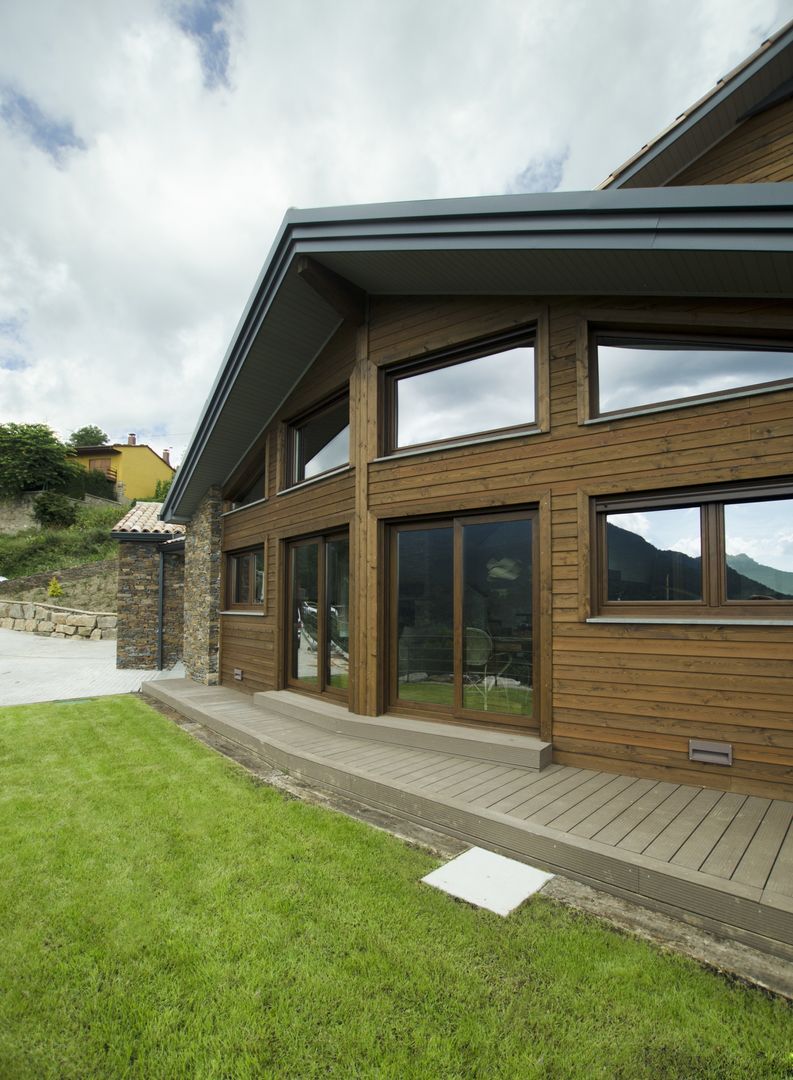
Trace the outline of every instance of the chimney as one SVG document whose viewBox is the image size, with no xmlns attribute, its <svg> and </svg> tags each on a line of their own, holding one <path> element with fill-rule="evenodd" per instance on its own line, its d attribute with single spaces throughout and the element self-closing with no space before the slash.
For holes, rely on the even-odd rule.
<svg viewBox="0 0 793 1080">
<path fill-rule="evenodd" d="M 165 448 L 162 452 L 162 457 L 166 464 L 170 465 L 170 456 L 169 449 Z"/>
<path fill-rule="evenodd" d="M 131 432 L 128 436 L 128 446 L 136 446 L 136 434 Z"/>
</svg>

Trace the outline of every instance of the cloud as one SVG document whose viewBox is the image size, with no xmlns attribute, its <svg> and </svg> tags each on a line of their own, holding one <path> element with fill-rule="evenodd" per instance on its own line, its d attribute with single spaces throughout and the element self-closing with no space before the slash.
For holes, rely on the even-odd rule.
<svg viewBox="0 0 793 1080">
<path fill-rule="evenodd" d="M 489 194 L 543 187 L 591 188 L 785 21 L 778 0 L 670 0 L 664 5 L 525 0 L 432 0 L 337 0 L 332 4 L 303 0 L 278 5 L 246 0 L 161 0 L 79 5 L 33 0 L 4 6 L 0 53 L 3 119 L 0 123 L 0 319 L 19 321 L 19 339 L 1 338 L 0 355 L 12 356 L 15 367 L 0 372 L 1 420 L 48 422 L 62 434 L 94 422 L 118 440 L 131 431 L 181 450 L 192 429 L 285 208 L 383 200 Z"/>
</svg>

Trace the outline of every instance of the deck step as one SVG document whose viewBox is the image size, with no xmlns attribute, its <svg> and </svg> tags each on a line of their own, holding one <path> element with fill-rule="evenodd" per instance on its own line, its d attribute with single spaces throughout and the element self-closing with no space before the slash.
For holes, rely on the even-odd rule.
<svg viewBox="0 0 793 1080">
<path fill-rule="evenodd" d="M 552 745 L 533 736 L 464 726 L 459 724 L 432 722 L 389 714 L 376 717 L 361 716 L 350 713 L 346 707 L 290 691 L 269 691 L 253 694 L 253 703 L 268 713 L 286 716 L 340 734 L 410 747 L 439 751 L 455 755 L 535 770 L 540 770 L 551 764 Z"/>
</svg>

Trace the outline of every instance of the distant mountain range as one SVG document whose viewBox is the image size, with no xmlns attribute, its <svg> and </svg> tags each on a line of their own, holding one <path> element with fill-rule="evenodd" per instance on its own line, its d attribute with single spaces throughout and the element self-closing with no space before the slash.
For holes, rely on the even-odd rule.
<svg viewBox="0 0 793 1080">
<path fill-rule="evenodd" d="M 788 597 L 793 597 L 793 572 L 780 570 L 760 564 L 746 554 L 727 555 L 727 565 L 738 573 Z"/>
<path fill-rule="evenodd" d="M 658 549 L 636 533 L 608 524 L 609 575 L 609 600 L 691 600 L 701 598 L 701 560 L 673 550 Z M 745 554 L 728 556 L 727 583 L 729 599 L 793 599 L 793 572 L 781 571 L 758 563 Z"/>
</svg>

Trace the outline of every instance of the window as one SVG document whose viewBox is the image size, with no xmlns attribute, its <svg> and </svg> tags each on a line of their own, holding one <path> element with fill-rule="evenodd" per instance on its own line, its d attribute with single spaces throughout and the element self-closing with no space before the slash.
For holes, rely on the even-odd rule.
<svg viewBox="0 0 793 1080">
<path fill-rule="evenodd" d="M 349 397 L 346 392 L 288 425 L 287 487 L 325 474 L 349 463 Z"/>
<path fill-rule="evenodd" d="M 431 446 L 497 432 L 519 431 L 535 425 L 537 421 L 535 332 L 523 330 L 506 334 L 475 345 L 469 344 L 390 369 L 385 376 L 385 391 L 387 410 L 386 450 L 390 453 L 411 447 Z"/>
<path fill-rule="evenodd" d="M 597 535 L 597 597 L 600 613 L 651 617 L 720 616 L 793 617 L 793 484 L 764 484 L 751 487 L 703 490 L 680 494 L 596 500 L 595 507 Z"/>
<path fill-rule="evenodd" d="M 793 386 L 793 342 L 774 339 L 731 338 L 707 335 L 639 333 L 598 329 L 590 333 L 590 412 L 596 417 L 677 404 L 692 404 L 719 395 Z"/>
<path fill-rule="evenodd" d="M 265 470 L 263 467 L 253 478 L 246 481 L 238 488 L 234 495 L 229 501 L 229 509 L 237 509 L 261 500 L 265 499 Z"/>
<path fill-rule="evenodd" d="M 260 547 L 246 551 L 229 554 L 227 563 L 226 604 L 227 609 L 241 608 L 248 609 L 263 605 L 264 600 L 264 550 Z"/>
<path fill-rule="evenodd" d="M 263 500 L 267 497 L 268 444 L 269 440 L 265 437 L 240 470 L 236 470 L 224 494 L 224 512 L 235 510 Z"/>
</svg>

